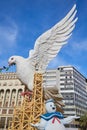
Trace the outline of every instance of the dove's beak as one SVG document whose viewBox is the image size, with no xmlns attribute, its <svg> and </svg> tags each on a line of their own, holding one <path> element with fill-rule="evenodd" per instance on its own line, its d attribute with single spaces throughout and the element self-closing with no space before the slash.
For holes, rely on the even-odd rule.
<svg viewBox="0 0 87 130">
<path fill-rule="evenodd" d="M 15 65 L 15 63 L 8 61 L 8 65 L 10 66 Z"/>
<path fill-rule="evenodd" d="M 8 62 L 8 65 L 11 66 L 11 64 L 12 63 Z"/>
</svg>

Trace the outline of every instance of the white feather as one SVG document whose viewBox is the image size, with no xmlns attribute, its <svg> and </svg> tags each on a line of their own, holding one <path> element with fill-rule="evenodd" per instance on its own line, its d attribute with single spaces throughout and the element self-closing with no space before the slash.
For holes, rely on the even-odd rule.
<svg viewBox="0 0 87 130">
<path fill-rule="evenodd" d="M 64 44 L 66 44 L 68 40 L 72 34 L 72 32 L 75 26 L 75 24 L 77 20 L 77 18 L 75 18 L 77 12 L 76 9 L 76 5 L 73 6 L 73 7 L 63 20 L 62 20 L 54 26 L 49 30 L 43 34 L 37 39 L 35 43 L 33 52 L 30 56 L 29 59 L 31 59 L 31 63 L 32 61 L 34 66 L 36 65 L 38 66 L 38 70 L 45 70 L 49 63 L 58 53 Z"/>
</svg>

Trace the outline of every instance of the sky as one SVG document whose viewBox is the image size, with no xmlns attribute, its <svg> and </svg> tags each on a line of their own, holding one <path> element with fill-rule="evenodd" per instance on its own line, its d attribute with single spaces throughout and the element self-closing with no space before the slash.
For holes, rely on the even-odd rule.
<svg viewBox="0 0 87 130">
<path fill-rule="evenodd" d="M 34 48 L 34 44 L 35 42 L 38 37 L 49 29 L 66 16 L 66 15 L 70 10 L 73 6 L 75 3 L 77 6 L 77 13 L 76 17 L 78 17 L 78 20 L 75 28 L 72 35 L 68 41 L 68 44 L 64 45 L 56 57 L 52 60 L 48 66 L 48 69 L 55 69 L 59 67 L 60 66 L 72 65 L 73 66 L 81 73 L 86 77 L 87 77 L 87 0 L 4 0 L 0 0 L 0 67 L 4 66 L 8 66 L 8 58 L 13 55 L 18 55 L 27 58 L 29 54 L 29 50 Z M 14 68 L 11 68 L 12 71 L 14 71 Z"/>
</svg>

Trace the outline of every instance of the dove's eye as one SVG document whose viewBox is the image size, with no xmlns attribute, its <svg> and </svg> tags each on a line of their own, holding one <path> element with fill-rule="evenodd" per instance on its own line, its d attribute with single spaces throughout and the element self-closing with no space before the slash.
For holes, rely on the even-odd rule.
<svg viewBox="0 0 87 130">
<path fill-rule="evenodd" d="M 12 61 L 14 58 L 11 58 Z"/>
</svg>

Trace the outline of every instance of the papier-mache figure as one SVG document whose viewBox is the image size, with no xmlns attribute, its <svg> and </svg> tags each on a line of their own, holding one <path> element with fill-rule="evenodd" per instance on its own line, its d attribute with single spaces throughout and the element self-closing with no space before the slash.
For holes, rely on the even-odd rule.
<svg viewBox="0 0 87 130">
<path fill-rule="evenodd" d="M 70 116 L 66 118 L 64 118 L 63 114 L 59 112 L 56 111 L 56 107 L 53 99 L 48 99 L 50 100 L 47 100 L 45 104 L 46 111 L 47 112 L 39 117 L 41 118 L 39 123 L 34 124 L 30 123 L 31 125 L 31 126 L 35 127 L 39 130 L 65 130 L 65 128 L 64 124 L 68 124 L 69 123 L 74 119 L 79 118 L 75 116 Z"/>
</svg>

